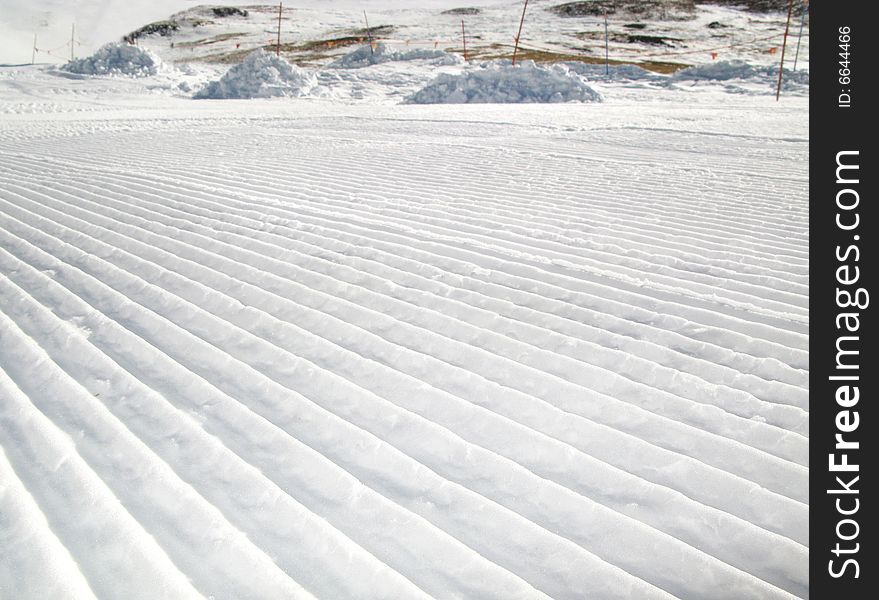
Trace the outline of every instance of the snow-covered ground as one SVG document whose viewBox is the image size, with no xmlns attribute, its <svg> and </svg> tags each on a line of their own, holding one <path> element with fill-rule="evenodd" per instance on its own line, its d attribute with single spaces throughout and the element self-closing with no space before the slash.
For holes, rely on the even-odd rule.
<svg viewBox="0 0 879 600">
<path fill-rule="evenodd" d="M 152 76 L 90 76 L 43 65 L 0 68 L 0 598 L 323 598 L 791 599 L 808 597 L 808 77 L 792 73 L 780 103 L 772 95 L 773 72 L 760 62 L 717 63 L 672 75 L 583 64 L 547 68 L 604 100 L 555 104 L 413 104 L 406 100 L 439 81 L 466 90 L 504 85 L 512 66 L 408 56 L 400 45 L 393 60 L 356 68 L 324 66 L 292 70 L 263 56 L 225 79 L 223 90 L 284 90 L 281 98 L 193 100 L 229 66 L 159 62 Z M 542 90 L 544 71 L 516 80 L 517 90 Z"/>
</svg>

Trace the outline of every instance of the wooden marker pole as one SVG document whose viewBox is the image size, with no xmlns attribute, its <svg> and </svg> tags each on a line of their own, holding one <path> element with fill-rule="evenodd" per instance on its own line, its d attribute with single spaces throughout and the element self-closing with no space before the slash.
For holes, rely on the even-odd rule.
<svg viewBox="0 0 879 600">
<path fill-rule="evenodd" d="M 605 8 L 604 15 L 605 41 L 606 59 L 605 63 L 606 67 L 606 76 L 609 76 L 609 45 L 608 22 L 608 14 Z"/>
<path fill-rule="evenodd" d="M 280 57 L 281 33 L 282 7 L 282 3 L 279 3 L 278 27 L 277 31 L 276 52 L 276 56 Z"/>
<path fill-rule="evenodd" d="M 524 20 L 528 4 L 528 0 L 525 0 L 522 14 L 519 27 L 518 32 L 515 39 L 514 51 L 512 61 L 513 66 L 515 66 L 516 62 L 519 44 L 521 35 L 523 28 Z"/>
<path fill-rule="evenodd" d="M 366 30 L 368 39 L 369 47 L 370 45 L 371 54 L 374 54 L 374 47 L 368 20 L 367 14 L 364 9 L 363 15 L 364 13 L 364 18 L 366 26 Z"/>
<path fill-rule="evenodd" d="M 35 58 L 37 50 L 37 34 L 35 31 L 34 35 L 34 39 L 32 51 L 32 60 L 31 64 L 34 65 L 35 63 Z"/>
<path fill-rule="evenodd" d="M 466 63 L 467 60 L 467 48 L 466 41 L 465 24 L 463 19 L 461 22 L 462 39 L 463 45 L 463 56 Z"/>
<path fill-rule="evenodd" d="M 791 17 L 792 16 L 793 0 L 789 0 L 787 20 L 781 56 L 779 71 L 778 83 L 776 97 L 776 101 L 779 101 L 782 84 L 784 59 Z"/>
<path fill-rule="evenodd" d="M 74 53 L 75 35 L 75 23 L 72 25 L 70 45 L 70 58 L 71 62 L 73 61 L 75 57 Z"/>
<path fill-rule="evenodd" d="M 801 18 L 801 22 L 799 30 L 798 37 L 797 45 L 795 55 L 795 59 L 793 67 L 793 71 L 796 71 L 797 67 L 798 58 L 804 25 L 806 15 L 808 11 L 808 0 L 804 0 L 803 7 Z"/>
</svg>

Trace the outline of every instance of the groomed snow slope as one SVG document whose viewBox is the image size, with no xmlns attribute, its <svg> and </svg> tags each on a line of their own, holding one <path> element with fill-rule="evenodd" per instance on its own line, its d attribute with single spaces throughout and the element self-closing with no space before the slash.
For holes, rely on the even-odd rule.
<svg viewBox="0 0 879 600">
<path fill-rule="evenodd" d="M 6 113 L 0 127 L 0 596 L 12 598 L 599 598 L 780 599 L 807 596 L 808 293 L 806 100 L 739 97 L 696 103 L 700 95 L 671 92 L 662 100 L 562 106 L 344 106 L 308 101 L 197 102 L 170 98 L 51 100 L 61 113 Z"/>
</svg>

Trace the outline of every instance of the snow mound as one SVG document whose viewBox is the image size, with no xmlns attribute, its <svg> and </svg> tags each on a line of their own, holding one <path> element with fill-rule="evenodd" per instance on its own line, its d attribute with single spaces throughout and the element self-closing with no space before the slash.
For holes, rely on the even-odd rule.
<svg viewBox="0 0 879 600">
<path fill-rule="evenodd" d="M 152 52 L 140 47 L 123 43 L 111 43 L 103 46 L 91 56 L 71 61 L 60 67 L 61 70 L 72 73 L 86 75 L 119 75 L 133 77 L 146 77 L 154 75 L 158 72 L 161 62 L 158 56 Z"/>
<path fill-rule="evenodd" d="M 631 81 L 648 82 L 665 80 L 666 76 L 660 75 L 633 64 L 618 64 L 606 65 L 572 61 L 563 63 L 569 70 L 590 80 L 601 80 L 625 82 Z"/>
<path fill-rule="evenodd" d="M 317 78 L 312 73 L 291 64 L 284 59 L 260 49 L 250 54 L 242 63 L 231 68 L 218 80 L 211 82 L 204 88 L 195 94 L 195 99 L 239 99 L 281 97 L 285 96 L 300 97 L 308 95 L 318 84 Z"/>
<path fill-rule="evenodd" d="M 456 75 L 442 74 L 422 89 L 406 99 L 406 103 L 415 104 L 505 103 L 534 103 L 599 102 L 603 100 L 602 95 L 589 86 L 583 79 L 564 65 L 540 66 L 530 61 L 517 66 L 506 64 L 487 64 L 479 68 Z"/>
<path fill-rule="evenodd" d="M 372 45 L 362 46 L 336 60 L 329 65 L 330 68 L 350 69 L 367 67 L 372 65 L 389 62 L 419 60 L 426 60 L 436 66 L 441 66 L 462 64 L 463 60 L 460 56 L 435 49 L 415 49 L 401 52 L 391 50 L 385 43 L 379 42 Z"/>
<path fill-rule="evenodd" d="M 731 61 L 720 61 L 686 68 L 674 74 L 673 78 L 677 80 L 690 80 L 697 81 L 701 80 L 716 81 L 746 80 L 773 81 L 778 77 L 778 66 L 756 66 L 741 60 L 733 60 Z M 793 71 L 785 68 L 784 77 L 789 83 L 809 84 L 809 75 L 807 71 Z"/>
</svg>

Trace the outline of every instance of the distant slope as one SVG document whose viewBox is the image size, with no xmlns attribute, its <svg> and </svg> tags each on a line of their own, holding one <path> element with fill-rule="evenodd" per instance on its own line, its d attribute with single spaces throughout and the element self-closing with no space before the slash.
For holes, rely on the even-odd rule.
<svg viewBox="0 0 879 600">
<path fill-rule="evenodd" d="M 169 15 L 192 8 L 204 0 L 152 0 L 146 1 L 112 0 L 3 0 L 0 10 L 0 64 L 17 64 L 30 62 L 34 33 L 38 33 L 38 47 L 48 51 L 38 54 L 39 62 L 58 62 L 69 56 L 70 49 L 64 45 L 70 40 L 71 25 L 76 24 L 78 42 L 74 51 L 79 55 L 89 54 L 105 43 L 119 39 L 124 35 L 150 22 L 166 19 Z M 300 8 L 317 8 L 325 10 L 349 10 L 357 14 L 364 9 L 373 10 L 400 4 L 394 0 L 292 0 L 286 4 Z M 441 10 L 457 6 L 461 3 L 455 0 L 404 0 L 406 6 Z M 246 0 L 217 0 L 211 5 L 222 6 L 250 5 Z M 509 0 L 475 0 L 482 6 Z"/>
<path fill-rule="evenodd" d="M 322 64 L 371 39 L 403 46 L 437 48 L 463 53 L 462 20 L 470 58 L 510 58 L 513 51 L 513 40 L 521 13 L 521 2 L 507 2 L 461 10 L 447 10 L 407 4 L 405 9 L 368 9 L 369 30 L 362 11 L 326 6 L 308 8 L 291 3 L 281 15 L 281 54 L 295 63 Z M 656 0 L 648 4 L 621 0 L 612 6 L 608 31 L 609 56 L 613 62 L 636 63 L 657 70 L 669 71 L 682 66 L 720 60 L 742 59 L 757 64 L 775 64 L 784 31 L 784 14 L 777 12 L 764 12 L 697 3 L 687 0 Z M 172 61 L 230 63 L 239 62 L 249 51 L 261 47 L 271 51 L 277 48 L 278 5 L 255 5 L 246 7 L 247 13 L 223 16 L 209 4 L 181 11 L 160 22 L 131 31 L 129 38 L 153 48 Z M 542 61 L 577 60 L 602 63 L 605 58 L 605 33 L 603 16 L 594 2 L 559 2 L 555 0 L 531 1 L 521 42 L 521 58 Z M 807 66 L 809 40 L 805 38 L 800 53 L 800 65 Z"/>
</svg>

